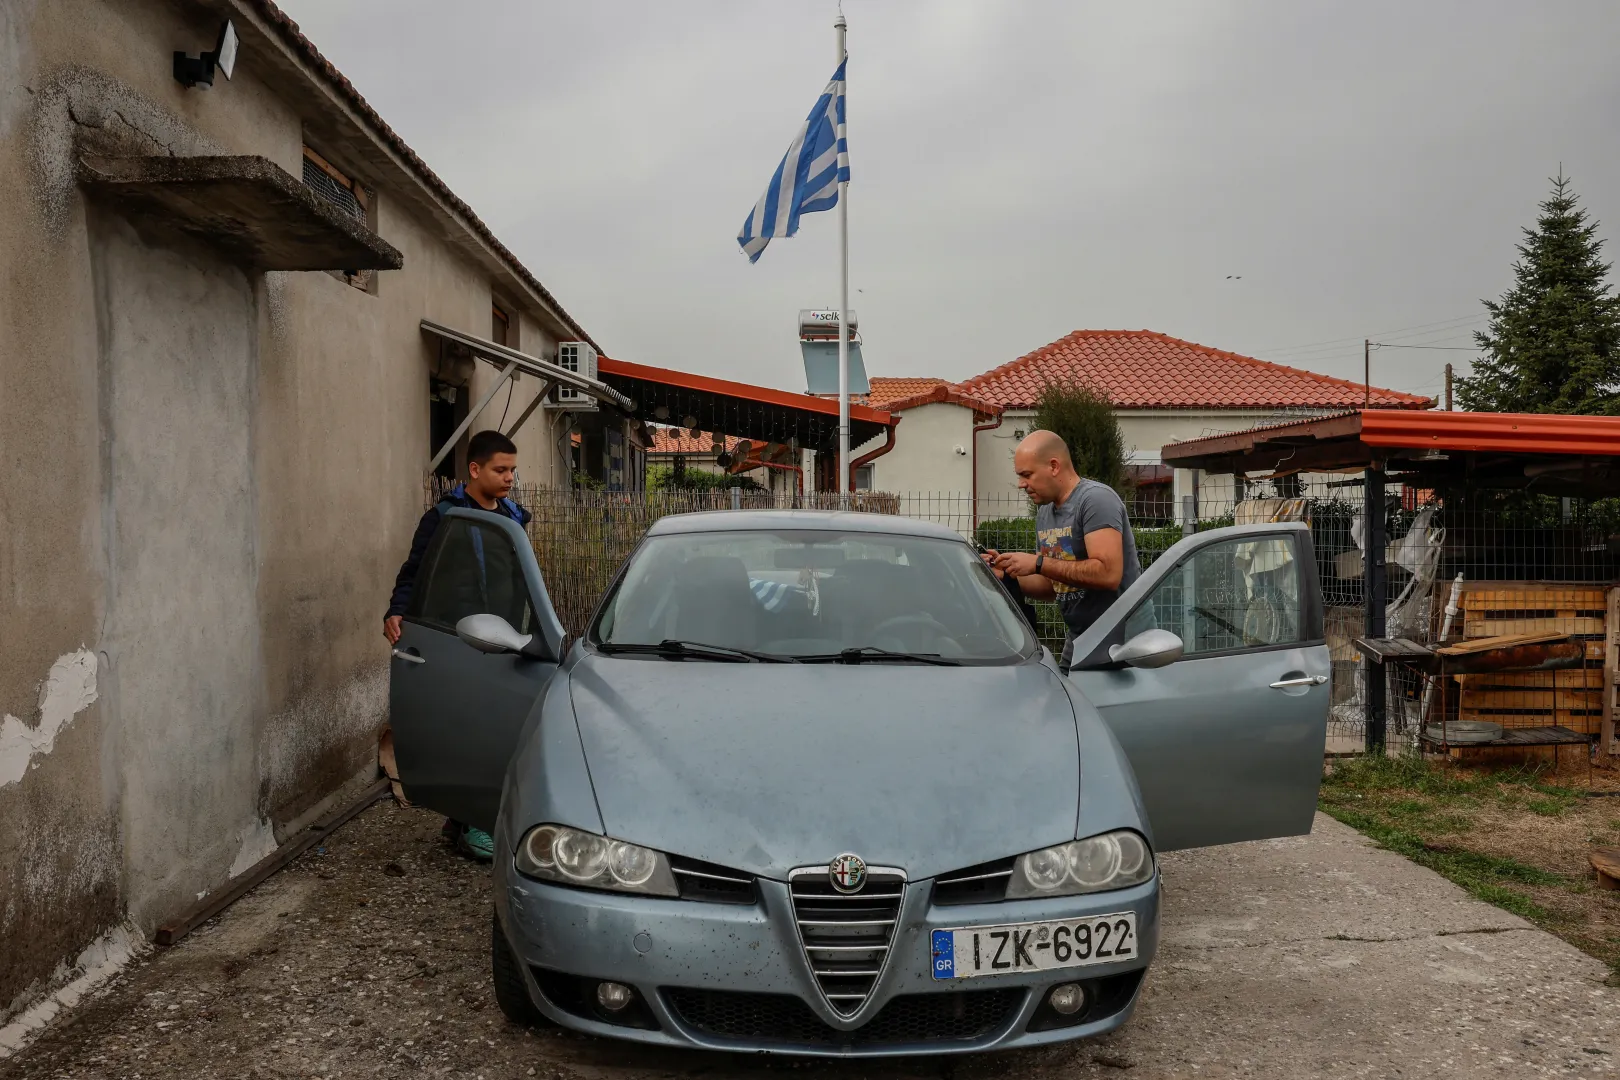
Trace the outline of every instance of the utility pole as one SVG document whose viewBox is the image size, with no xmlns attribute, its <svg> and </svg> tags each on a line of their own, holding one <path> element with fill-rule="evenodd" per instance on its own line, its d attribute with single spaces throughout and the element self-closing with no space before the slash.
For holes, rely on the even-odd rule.
<svg viewBox="0 0 1620 1080">
<path fill-rule="evenodd" d="M 1370 408 L 1370 339 L 1364 339 L 1364 408 Z"/>
<path fill-rule="evenodd" d="M 1445 411 L 1453 411 L 1453 364 L 1448 362 L 1445 366 L 1445 389 L 1444 393 L 1445 407 Z"/>
</svg>

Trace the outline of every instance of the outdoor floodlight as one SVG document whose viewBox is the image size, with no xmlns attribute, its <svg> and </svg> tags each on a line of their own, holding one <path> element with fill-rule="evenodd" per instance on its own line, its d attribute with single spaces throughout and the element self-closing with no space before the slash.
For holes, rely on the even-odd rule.
<svg viewBox="0 0 1620 1080">
<path fill-rule="evenodd" d="M 228 80 L 232 78 L 239 45 L 239 39 L 233 22 L 227 19 L 220 31 L 216 49 L 194 58 L 183 52 L 177 51 L 173 54 L 174 76 L 183 86 L 206 89 L 213 84 L 215 70 L 221 71 Z"/>
</svg>

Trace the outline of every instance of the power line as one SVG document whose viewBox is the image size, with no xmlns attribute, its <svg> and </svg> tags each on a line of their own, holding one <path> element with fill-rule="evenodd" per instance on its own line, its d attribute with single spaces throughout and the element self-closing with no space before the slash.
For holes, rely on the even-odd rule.
<svg viewBox="0 0 1620 1080">
<path fill-rule="evenodd" d="M 1393 344 L 1378 342 L 1370 342 L 1371 347 L 1380 348 L 1421 349 L 1445 351 L 1462 351 L 1479 352 L 1478 347 L 1468 346 L 1444 346 Z"/>
<path fill-rule="evenodd" d="M 1378 332 L 1378 337 L 1398 337 L 1412 332 L 1435 328 L 1444 328 L 1445 324 L 1465 324 L 1485 317 L 1481 312 L 1468 315 L 1453 317 L 1432 322 Z M 1260 351 L 1274 353 L 1296 353 L 1313 350 L 1319 346 L 1352 345 L 1359 339 L 1350 338 L 1332 339 L 1315 342 L 1265 349 Z"/>
<path fill-rule="evenodd" d="M 1472 332 L 1469 323 L 1403 333 L 1387 332 L 1375 335 L 1389 342 L 1408 339 L 1423 343 L 1442 341 L 1464 332 Z M 1285 351 L 1276 349 L 1267 355 L 1285 354 L 1304 359 L 1310 356 L 1324 356 L 1351 350 L 1356 339 L 1346 339 L 1344 343 Z M 1482 316 L 1470 321 L 1476 323 L 1482 320 Z"/>
</svg>

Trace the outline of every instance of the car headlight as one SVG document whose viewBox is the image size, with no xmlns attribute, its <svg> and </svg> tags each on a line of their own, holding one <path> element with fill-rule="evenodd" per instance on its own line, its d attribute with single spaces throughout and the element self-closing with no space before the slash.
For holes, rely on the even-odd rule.
<svg viewBox="0 0 1620 1080">
<path fill-rule="evenodd" d="M 1028 853 L 1016 860 L 1006 895 L 1010 899 L 1072 895 L 1118 889 L 1148 881 L 1153 875 L 1153 857 L 1145 840 L 1136 831 L 1120 830 Z"/>
<path fill-rule="evenodd" d="M 519 844 L 514 861 L 516 869 L 527 877 L 581 887 L 663 896 L 679 895 L 667 857 L 662 853 L 623 841 L 561 825 L 541 824 L 530 829 Z"/>
</svg>

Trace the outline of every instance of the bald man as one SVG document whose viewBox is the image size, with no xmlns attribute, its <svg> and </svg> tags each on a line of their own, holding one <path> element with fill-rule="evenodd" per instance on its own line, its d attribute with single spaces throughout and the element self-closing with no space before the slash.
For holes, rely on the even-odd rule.
<svg viewBox="0 0 1620 1080">
<path fill-rule="evenodd" d="M 1019 591 L 1033 599 L 1057 599 L 1067 630 L 1060 667 L 1069 668 L 1075 638 L 1096 620 L 1141 573 L 1132 529 L 1122 500 L 1110 486 L 1079 476 L 1065 442 L 1054 432 L 1038 429 L 1023 439 L 1015 451 L 1014 466 L 1020 488 L 1037 504 L 1036 524 L 1039 549 L 1036 553 L 990 553 L 992 564 L 1000 574 L 1015 577 Z"/>
</svg>

